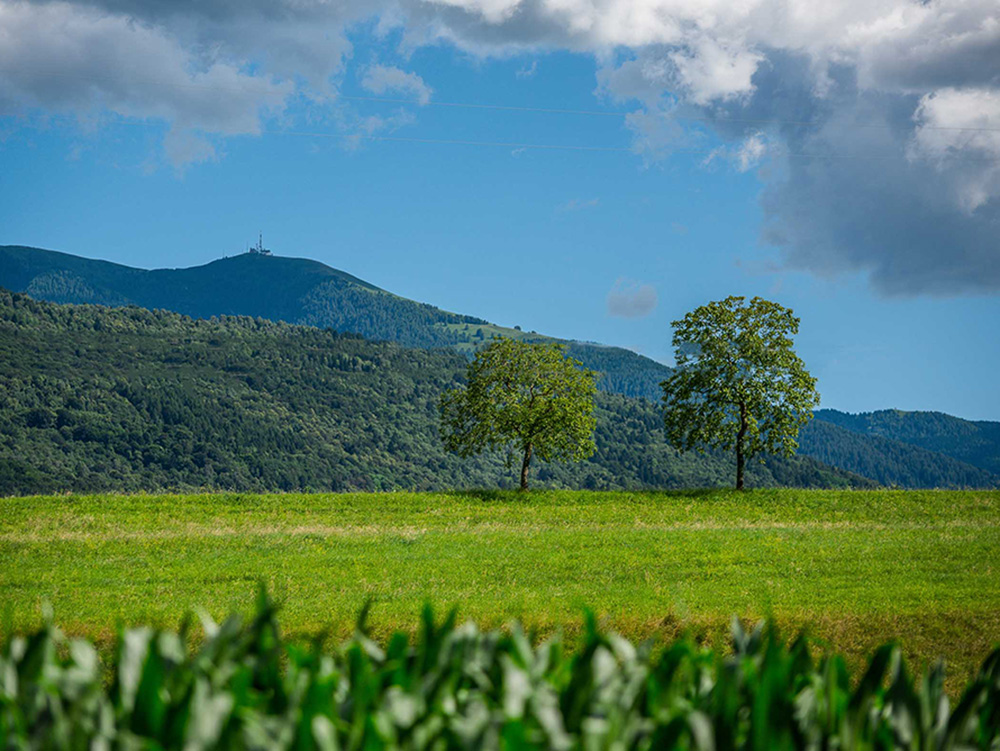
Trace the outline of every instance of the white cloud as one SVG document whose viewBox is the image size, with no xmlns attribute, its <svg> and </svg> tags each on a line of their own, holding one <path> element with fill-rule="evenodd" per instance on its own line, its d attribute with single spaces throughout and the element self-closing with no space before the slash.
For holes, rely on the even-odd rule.
<svg viewBox="0 0 1000 751">
<path fill-rule="evenodd" d="M 515 72 L 515 78 L 522 79 L 533 78 L 537 73 L 538 65 L 537 60 L 532 60 L 531 65 L 525 65 Z"/>
<path fill-rule="evenodd" d="M 393 66 L 375 65 L 366 69 L 361 81 L 361 85 L 370 92 L 379 95 L 394 92 L 411 95 L 422 105 L 429 104 L 433 91 L 423 80 L 420 76 L 414 73 L 405 71 Z"/>
<path fill-rule="evenodd" d="M 741 172 L 745 172 L 757 165 L 763 157 L 766 151 L 766 144 L 763 135 L 759 132 L 753 134 L 746 138 L 736 151 L 735 156 L 736 168 Z"/>
<path fill-rule="evenodd" d="M 665 159 L 678 150 L 692 147 L 698 139 L 697 135 L 687 129 L 673 117 L 673 108 L 668 106 L 658 106 L 649 110 L 644 109 L 628 113 L 625 119 L 626 128 L 632 132 L 632 150 L 647 162 Z"/>
<path fill-rule="evenodd" d="M 599 198 L 592 198 L 590 199 L 571 199 L 564 203 L 558 207 L 560 211 L 569 212 L 596 208 L 599 204 Z"/>
<path fill-rule="evenodd" d="M 608 314 L 614 317 L 637 318 L 648 316 L 656 307 L 658 303 L 658 297 L 655 287 L 649 284 L 642 284 L 636 281 L 624 278 L 619 278 L 608 293 L 606 300 Z"/>
<path fill-rule="evenodd" d="M 701 163 L 706 166 L 717 160 L 724 160 L 730 162 L 738 172 L 746 172 L 759 164 L 767 151 L 767 144 L 764 134 L 760 132 L 755 132 L 744 138 L 742 142 L 733 147 L 721 146 L 712 149 Z"/>
<path fill-rule="evenodd" d="M 761 54 L 741 46 L 727 47 L 710 38 L 702 38 L 691 48 L 670 52 L 668 56 L 674 68 L 674 75 L 680 87 L 687 92 L 691 101 L 698 105 L 707 105 L 716 100 L 724 100 L 742 97 L 753 92 L 752 77 L 763 58 Z"/>
<path fill-rule="evenodd" d="M 14 114 L 27 108 L 73 114 L 85 119 L 107 112 L 130 118 L 157 118 L 171 123 L 171 137 L 165 145 L 169 157 L 175 164 L 189 153 L 196 161 L 207 158 L 211 147 L 192 134 L 194 130 L 229 135 L 260 133 L 262 114 L 281 108 L 294 87 L 271 77 L 247 75 L 228 62 L 198 60 L 179 42 L 161 30 L 121 16 L 111 16 L 64 3 L 32 4 L 0 2 L 0 114 Z"/>
<path fill-rule="evenodd" d="M 930 161 L 952 186 L 952 193 L 959 207 L 969 214 L 1000 195 L 1000 91 L 981 88 L 963 89 L 945 88 L 923 96 L 914 116 L 917 125 L 909 150 L 910 159 Z"/>
<path fill-rule="evenodd" d="M 182 171 L 185 166 L 197 163 L 216 160 L 217 154 L 214 145 L 203 135 L 189 131 L 172 129 L 167 134 L 164 140 L 164 150 L 169 161 L 176 168 Z"/>
<path fill-rule="evenodd" d="M 362 147 L 366 141 L 374 140 L 381 136 L 392 133 L 403 127 L 413 123 L 417 120 L 411 111 L 401 108 L 394 112 L 381 115 L 367 115 L 361 116 L 351 110 L 346 110 L 339 113 L 338 118 L 338 124 L 341 131 L 345 134 L 343 143 L 348 151 L 354 151 Z"/>
</svg>

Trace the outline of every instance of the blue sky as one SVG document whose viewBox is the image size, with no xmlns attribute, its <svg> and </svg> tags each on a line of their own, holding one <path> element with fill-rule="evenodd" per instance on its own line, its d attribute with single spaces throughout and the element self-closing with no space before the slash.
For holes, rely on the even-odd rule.
<svg viewBox="0 0 1000 751">
<path fill-rule="evenodd" d="M 124 83 L 96 63 L 83 81 L 100 95 L 68 98 L 0 63 L 0 243 L 32 245 L 149 268 L 195 265 L 239 252 L 261 232 L 277 254 L 315 258 L 409 298 L 548 334 L 624 346 L 670 363 L 670 322 L 699 304 L 731 294 L 761 295 L 792 307 L 803 320 L 797 348 L 818 380 L 824 406 L 852 411 L 890 408 L 938 410 L 973 419 L 1000 419 L 996 373 L 1000 368 L 997 196 L 992 166 L 972 174 L 914 153 L 953 133 L 934 108 L 937 97 L 956 97 L 978 129 L 961 146 L 990 156 L 993 120 L 991 90 L 978 84 L 904 93 L 873 104 L 856 71 L 842 94 L 819 96 L 773 40 L 748 45 L 707 80 L 695 64 L 713 48 L 703 41 L 586 45 L 569 32 L 539 41 L 487 4 L 469 19 L 407 17 L 382 27 L 376 17 L 341 25 L 333 61 L 316 73 L 297 57 L 220 46 L 229 69 L 203 55 L 205 40 L 188 38 L 180 21 L 132 10 L 131 22 L 181 56 L 181 80 L 170 79 L 169 60 Z M 34 30 L 51 22 L 57 36 L 89 23 L 103 30 L 121 14 L 117 6 L 0 2 L 0 27 L 26 12 Z M 207 92 L 221 101 L 247 81 L 264 82 L 260 100 L 205 115 L 205 102 L 177 101 L 176 92 Z M 926 194 L 912 194 L 916 167 L 930 180 Z M 111 48 L 117 76 L 129 49 L 123 42 Z M 532 111 L 445 106 L 456 103 L 522 107 Z M 749 84 L 738 77 L 745 60 L 756 65 Z M 746 119 L 725 127 L 704 116 Z M 795 123 L 824 122 L 819 135 Z M 82 14 L 73 26 L 53 13 Z M 346 97 L 405 99 L 406 105 Z M 52 82 L 76 75 L 68 63 Z M 326 49 L 299 25 L 304 42 Z M 589 114 L 541 112 L 537 109 L 582 110 Z M 492 144 L 598 148 L 527 148 Z M 846 100 L 855 114 L 843 123 Z M 831 66 L 831 81 L 846 74 Z"/>
</svg>

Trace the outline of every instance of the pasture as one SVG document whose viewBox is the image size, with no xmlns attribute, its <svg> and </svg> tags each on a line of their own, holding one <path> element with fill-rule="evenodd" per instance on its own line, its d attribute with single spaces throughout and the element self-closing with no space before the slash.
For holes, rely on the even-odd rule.
<svg viewBox="0 0 1000 751">
<path fill-rule="evenodd" d="M 423 604 L 430 601 L 440 613 L 452 607 L 487 628 L 518 619 L 541 635 L 561 628 L 572 641 L 589 606 L 605 626 L 633 639 L 670 638 L 686 630 L 716 645 L 724 643 L 731 617 L 773 616 L 788 635 L 802 626 L 857 664 L 879 643 L 897 636 L 915 668 L 944 656 L 953 688 L 964 683 L 992 645 L 1000 642 L 1000 492 L 755 490 L 740 495 L 731 491 L 623 493 L 552 491 L 472 493 L 125 495 L 0 498 L 0 613 L 3 631 L 26 631 L 40 624 L 43 602 L 51 603 L 57 622 L 68 632 L 111 644 L 117 625 L 155 624 L 175 628 L 185 614 L 202 608 L 219 619 L 233 609 L 249 611 L 261 580 L 282 604 L 282 625 L 294 636 L 324 632 L 335 639 L 350 635 L 357 613 L 370 598 L 374 602 L 369 622 L 375 637 L 416 627 Z"/>
</svg>

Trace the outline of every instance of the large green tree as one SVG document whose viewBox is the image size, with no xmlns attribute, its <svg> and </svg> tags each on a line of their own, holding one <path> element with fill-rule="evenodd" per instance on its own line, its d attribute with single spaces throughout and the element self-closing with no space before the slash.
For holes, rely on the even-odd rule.
<svg viewBox="0 0 1000 751">
<path fill-rule="evenodd" d="M 812 410 L 820 401 L 815 382 L 793 349 L 792 337 L 798 332 L 799 322 L 791 310 L 756 296 L 748 304 L 744 297 L 734 296 L 699 307 L 673 323 L 676 370 L 663 382 L 666 431 L 671 444 L 682 450 L 717 448 L 736 453 L 736 489 L 743 490 L 746 460 L 762 453 L 792 455 L 796 451 L 798 430 L 812 417 Z"/>
<path fill-rule="evenodd" d="M 450 390 L 443 395 L 441 403 L 442 436 L 447 449 L 467 457 L 487 449 L 517 451 L 521 456 L 520 488 L 527 490 L 529 468 L 533 455 L 545 460 L 582 460 L 594 452 L 596 374 L 565 354 L 563 346 L 549 343 L 531 343 L 504 338 L 495 340 L 477 352 L 468 369 L 466 386 Z"/>
</svg>

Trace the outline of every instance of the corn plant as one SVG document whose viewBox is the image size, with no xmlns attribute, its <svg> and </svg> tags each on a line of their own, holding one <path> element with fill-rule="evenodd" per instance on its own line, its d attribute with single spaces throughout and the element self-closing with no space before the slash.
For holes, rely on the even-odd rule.
<svg viewBox="0 0 1000 751">
<path fill-rule="evenodd" d="M 110 666 L 104 668 L 94 647 L 84 640 L 66 639 L 50 621 L 33 635 L 9 638 L 0 656 L 0 732 L 4 749 L 366 749 L 672 749 L 774 751 L 784 749 L 903 749 L 918 751 L 1000 748 L 1000 650 L 993 652 L 953 706 L 946 693 L 940 664 L 916 682 L 907 671 L 898 646 L 890 644 L 877 650 L 855 683 L 839 655 L 815 658 L 803 636 L 786 645 L 768 624 L 748 630 L 734 620 L 731 651 L 715 652 L 684 638 L 658 651 L 601 631 L 589 616 L 579 648 L 569 651 L 557 637 L 535 645 L 516 624 L 507 632 L 483 632 L 470 623 L 457 625 L 454 613 L 438 624 L 427 608 L 415 639 L 399 632 L 381 646 L 366 635 L 363 615 L 354 638 L 335 650 L 324 650 L 321 638 L 305 646 L 282 641 L 274 603 L 262 592 L 254 618 L 246 621 L 234 615 L 219 625 L 203 617 L 204 637 L 194 641 L 186 624 L 178 633 L 140 628 L 120 632 Z"/>
</svg>

